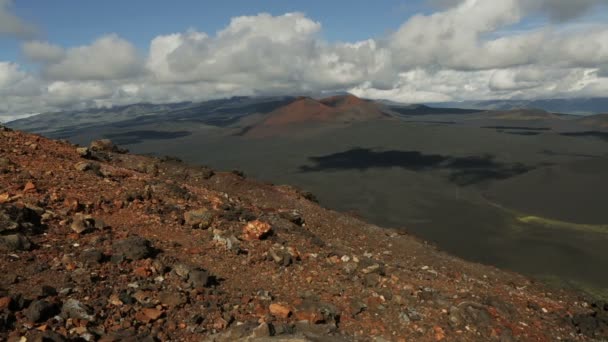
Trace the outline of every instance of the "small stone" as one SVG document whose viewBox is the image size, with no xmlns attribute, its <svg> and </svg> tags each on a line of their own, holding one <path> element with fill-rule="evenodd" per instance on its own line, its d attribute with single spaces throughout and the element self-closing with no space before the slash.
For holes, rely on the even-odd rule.
<svg viewBox="0 0 608 342">
<path fill-rule="evenodd" d="M 444 330 L 439 326 L 435 326 L 433 327 L 435 339 L 437 341 L 441 341 L 445 339 L 446 337 Z"/>
<path fill-rule="evenodd" d="M 358 267 L 358 264 L 354 262 L 346 262 L 342 268 L 345 273 L 351 275 L 349 274 L 354 274 Z"/>
<path fill-rule="evenodd" d="M 108 302 L 111 304 L 117 306 L 121 306 L 124 304 L 123 301 L 122 302 L 117 294 L 113 294 L 109 297 Z"/>
<path fill-rule="evenodd" d="M 192 210 L 184 213 L 184 220 L 186 225 L 193 228 L 198 229 L 208 229 L 212 224 L 215 218 L 215 214 L 207 209 L 201 208 L 203 209 Z"/>
<path fill-rule="evenodd" d="M 143 161 L 136 164 L 134 168 L 136 171 L 156 176 L 158 175 L 159 169 L 158 164 L 154 163 L 144 162 Z"/>
<path fill-rule="evenodd" d="M 138 260 L 147 258 L 152 256 L 154 251 L 149 240 L 143 238 L 138 236 L 134 236 L 114 243 L 112 247 L 113 251 L 113 256 L 118 257 L 123 257 L 129 260 Z"/>
<path fill-rule="evenodd" d="M 9 193 L 4 193 L 0 194 L 0 204 L 3 203 L 4 203 L 8 202 L 11 197 Z"/>
<path fill-rule="evenodd" d="M 224 236 L 225 232 L 215 229 L 213 231 L 214 235 L 212 240 L 223 246 L 228 250 L 232 251 L 238 254 L 241 252 L 241 243 L 234 235 Z"/>
<path fill-rule="evenodd" d="M 89 162 L 82 161 L 80 162 L 79 162 L 74 165 L 74 169 L 78 170 L 76 171 L 84 172 L 92 169 L 92 166 L 93 164 Z"/>
<path fill-rule="evenodd" d="M 190 270 L 188 277 L 188 280 L 191 286 L 196 289 L 200 289 L 208 286 L 210 282 L 210 276 L 208 272 L 204 270 L 200 269 Z"/>
<path fill-rule="evenodd" d="M 419 321 L 423 318 L 421 316 L 415 309 L 411 308 L 407 308 L 407 315 L 411 321 Z"/>
<path fill-rule="evenodd" d="M 77 150 L 76 151 L 79 155 L 80 156 L 84 158 L 87 158 L 91 156 L 91 154 L 90 150 L 86 147 L 79 147 L 75 149 Z"/>
<path fill-rule="evenodd" d="M 271 336 L 271 332 L 269 324 L 265 322 L 264 322 L 260 324 L 260 325 L 253 329 L 251 337 L 256 338 L 264 337 L 268 337 Z"/>
<path fill-rule="evenodd" d="M 274 304 L 270 304 L 269 309 L 270 312 L 273 316 L 281 318 L 287 318 L 289 317 L 291 313 L 291 309 L 290 308 L 286 306 L 281 304 L 273 303 Z"/>
<path fill-rule="evenodd" d="M 163 313 L 162 311 L 155 308 L 145 308 L 141 310 L 141 311 L 145 317 L 147 317 L 149 321 L 153 321 L 156 320 L 161 317 Z"/>
<path fill-rule="evenodd" d="M 353 317 L 363 312 L 367 307 L 368 306 L 364 303 L 358 300 L 353 300 L 353 301 L 351 304 L 351 309 Z"/>
<path fill-rule="evenodd" d="M 38 296 L 41 298 L 43 298 L 51 296 L 56 296 L 58 293 L 56 289 L 56 288 L 53 287 L 48 285 L 44 285 L 40 287 L 38 291 Z"/>
<path fill-rule="evenodd" d="M 145 306 L 149 306 L 155 304 L 154 300 L 154 296 L 152 292 L 150 291 L 146 291 L 138 290 L 140 291 L 136 291 L 133 295 L 133 298 L 139 303 Z"/>
<path fill-rule="evenodd" d="M 98 264 L 102 262 L 104 257 L 103 253 L 99 250 L 95 249 L 87 249 L 82 252 L 81 257 L 82 261 L 83 261 L 87 264 L 91 265 L 94 264 Z"/>
<path fill-rule="evenodd" d="M 144 278 L 150 277 L 152 275 L 152 271 L 150 268 L 150 267 L 143 265 L 145 266 L 141 266 L 134 269 L 133 272 L 136 276 Z"/>
<path fill-rule="evenodd" d="M 243 227 L 243 236 L 245 240 L 259 240 L 265 237 L 270 234 L 271 230 L 271 226 L 267 223 L 259 220 L 255 220 L 248 223 Z"/>
<path fill-rule="evenodd" d="M 34 183 L 30 181 L 26 183 L 23 190 L 25 192 L 34 192 L 36 189 L 36 187 Z"/>
<path fill-rule="evenodd" d="M 99 140 L 95 140 L 91 142 L 89 148 L 94 151 L 112 152 L 116 152 L 118 148 L 114 145 L 112 141 L 108 139 L 101 139 Z"/>
<path fill-rule="evenodd" d="M 44 300 L 36 300 L 31 303 L 29 307 L 25 311 L 25 315 L 27 319 L 31 322 L 36 323 L 45 321 L 53 316 L 57 313 L 57 306 Z"/>
<path fill-rule="evenodd" d="M 0 300 L 0 311 L 8 309 L 11 305 L 12 301 L 12 298 L 10 297 L 1 297 Z"/>
<path fill-rule="evenodd" d="M 95 221 L 91 216 L 78 213 L 74 216 L 73 221 L 70 227 L 75 233 L 80 234 L 84 233 L 94 228 L 95 222 Z"/>
<path fill-rule="evenodd" d="M 177 275 L 184 280 L 187 280 L 189 274 L 192 269 L 192 268 L 187 265 L 180 263 L 173 265 L 173 272 Z"/>
<path fill-rule="evenodd" d="M 180 293 L 182 292 L 165 291 L 164 292 L 160 292 L 159 297 L 160 302 L 164 305 L 170 307 L 177 307 L 182 305 L 186 303 L 187 299 L 184 294 Z"/>
<path fill-rule="evenodd" d="M 541 310 L 541 306 L 538 304 L 532 301 L 528 301 L 527 306 L 528 308 L 536 311 L 540 311 Z"/>
<path fill-rule="evenodd" d="M 401 312 L 400 311 L 399 316 L 400 321 L 406 324 L 408 324 L 412 321 L 411 320 L 407 314 L 406 312 Z"/>
<path fill-rule="evenodd" d="M 317 324 L 322 323 L 324 319 L 323 315 L 315 310 L 298 310 L 294 313 L 295 317 L 298 321 L 306 321 L 312 324 Z"/>
<path fill-rule="evenodd" d="M 92 322 L 95 321 L 95 317 L 91 308 L 83 304 L 79 301 L 74 299 L 68 299 L 63 305 L 61 311 L 61 315 L 66 318 L 80 319 Z"/>
<path fill-rule="evenodd" d="M 380 282 L 380 277 L 378 274 L 372 273 L 370 274 L 366 274 L 364 277 L 364 284 L 368 287 L 377 287 Z"/>
<path fill-rule="evenodd" d="M 30 250 L 32 245 L 28 238 L 21 234 L 12 234 L 10 235 L 0 236 L 0 251 L 21 251 Z"/>
<path fill-rule="evenodd" d="M 294 210 L 287 210 L 289 211 L 284 211 L 280 212 L 280 216 L 285 219 L 299 226 L 303 226 L 305 222 L 301 215 L 298 211 Z"/>
</svg>

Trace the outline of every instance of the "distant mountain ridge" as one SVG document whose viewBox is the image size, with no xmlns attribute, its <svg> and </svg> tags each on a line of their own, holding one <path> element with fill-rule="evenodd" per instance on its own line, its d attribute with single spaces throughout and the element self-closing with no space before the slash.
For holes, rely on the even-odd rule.
<svg viewBox="0 0 608 342">
<path fill-rule="evenodd" d="M 530 109 L 541 109 L 550 112 L 556 113 L 584 115 L 605 113 L 608 112 L 608 97 L 594 97 L 596 98 L 550 99 L 522 100 L 498 100 L 476 101 L 449 102 L 433 103 L 427 103 L 432 107 L 449 107 L 464 108 L 486 110 L 506 110 L 523 108 Z"/>
<path fill-rule="evenodd" d="M 8 125 L 14 128 L 55 138 L 68 138 L 97 132 L 101 129 L 107 131 L 122 129 L 126 131 L 172 130 L 182 131 L 205 127 L 230 128 L 244 134 L 253 134 L 254 128 L 263 126 L 277 130 L 283 125 L 357 122 L 381 118 L 393 117 L 408 120 L 425 120 L 423 116 L 444 116 L 443 121 L 449 120 L 447 116 L 462 115 L 474 119 L 539 120 L 553 120 L 569 116 L 556 114 L 567 112 L 566 107 L 557 105 L 567 103 L 570 109 L 576 108 L 577 113 L 593 107 L 604 112 L 608 112 L 608 98 L 563 100 L 549 100 L 521 101 L 517 100 L 424 104 L 406 104 L 383 100 L 362 99 L 347 93 L 325 97 L 293 96 L 235 97 L 198 102 L 185 102 L 161 104 L 139 103 L 129 105 L 46 113 L 10 122 Z M 600 118 L 589 119 L 579 124 L 602 128 L 608 127 Z"/>
<path fill-rule="evenodd" d="M 34 116 L 10 122 L 11 127 L 56 138 L 64 138 L 77 131 L 101 126 L 116 125 L 123 127 L 146 125 L 161 125 L 169 122 L 189 121 L 216 126 L 226 126 L 238 121 L 243 117 L 251 114 L 269 112 L 292 101 L 296 97 L 284 96 L 276 96 L 274 97 L 236 97 L 198 102 L 186 102 L 166 104 L 153 104 L 143 103 L 105 108 L 93 108 L 61 112 L 44 113 Z"/>
</svg>

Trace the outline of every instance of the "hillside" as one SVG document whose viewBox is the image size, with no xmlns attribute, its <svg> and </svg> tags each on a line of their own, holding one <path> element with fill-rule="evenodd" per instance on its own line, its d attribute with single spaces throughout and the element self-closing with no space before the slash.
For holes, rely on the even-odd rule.
<svg viewBox="0 0 608 342">
<path fill-rule="evenodd" d="M 390 118 L 389 114 L 385 114 L 380 104 L 373 101 L 364 100 L 349 94 L 335 96 L 318 100 L 307 97 L 301 97 L 296 99 L 292 102 L 269 113 L 260 121 L 248 127 L 244 135 L 251 137 L 264 137 L 288 134 L 290 130 L 300 128 L 304 125 L 315 125 L 322 124 L 326 125 L 350 123 L 355 122 Z"/>
<path fill-rule="evenodd" d="M 524 121 L 533 120 L 559 120 L 560 116 L 548 112 L 543 110 L 537 109 L 527 109 L 519 108 L 517 109 L 505 110 L 489 111 L 478 114 L 478 116 L 485 119 L 504 120 Z"/>
<path fill-rule="evenodd" d="M 270 96 L 266 97 L 236 97 L 192 103 L 193 102 L 158 104 L 137 104 L 104 108 L 90 108 L 79 110 L 60 112 L 44 113 L 23 119 L 10 122 L 10 127 L 55 138 L 66 138 L 83 133 L 88 135 L 105 130 L 115 133 L 119 129 L 137 129 L 143 127 L 165 127 L 183 123 L 185 128 L 196 127 L 200 125 L 206 125 L 220 127 L 228 126 L 248 116 L 258 113 L 267 113 L 292 101 L 293 97 L 281 96 Z"/>
<path fill-rule="evenodd" d="M 584 125 L 591 126 L 595 128 L 604 129 L 608 129 L 608 114 L 595 114 L 597 115 L 592 115 L 584 117 L 578 120 L 578 122 Z"/>
<path fill-rule="evenodd" d="M 318 207 L 310 194 L 285 186 L 275 186 L 246 179 L 237 173 L 214 172 L 208 168 L 189 166 L 170 158 L 156 159 L 129 154 L 107 141 L 96 141 L 86 148 L 2 128 L 0 132 L 0 248 L 5 252 L 0 255 L 0 340 L 18 340 L 22 336 L 36 340 L 64 341 L 65 337 L 107 341 L 140 340 L 233 341 L 237 340 L 266 341 L 275 334 L 282 341 L 491 341 L 526 341 L 585 340 L 608 337 L 606 305 L 583 301 L 574 293 L 551 291 L 519 275 L 456 259 L 400 231 L 379 228 L 349 216 Z"/>
</svg>

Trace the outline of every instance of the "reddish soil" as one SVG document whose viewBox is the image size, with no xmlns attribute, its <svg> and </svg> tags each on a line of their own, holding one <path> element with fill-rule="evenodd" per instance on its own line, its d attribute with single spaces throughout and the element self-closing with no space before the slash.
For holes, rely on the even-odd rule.
<svg viewBox="0 0 608 342">
<path fill-rule="evenodd" d="M 340 124 L 370 120 L 386 119 L 390 117 L 382 112 L 382 108 L 376 103 L 364 100 L 352 95 L 341 95 L 318 100 L 307 97 L 299 98 L 287 105 L 277 109 L 270 113 L 259 123 L 250 128 L 245 135 L 251 137 L 264 137 L 288 134 L 295 129 L 299 129 L 304 124 L 314 125 L 321 123 L 325 125 L 330 124 Z"/>
<path fill-rule="evenodd" d="M 384 229 L 316 205 L 311 194 L 286 186 L 275 186 L 247 179 L 235 173 L 214 172 L 204 167 L 189 166 L 170 159 L 158 159 L 126 154 L 106 143 L 96 144 L 97 150 L 79 149 L 68 143 L 0 128 L 0 254 L 0 340 L 21 341 L 23 336 L 35 341 L 77 339 L 111 341 L 203 341 L 270 341 L 400 341 L 583 341 L 606 338 L 606 305 L 583 300 L 575 293 L 550 290 L 519 275 L 464 261 L 448 255 L 402 231 Z"/>
</svg>

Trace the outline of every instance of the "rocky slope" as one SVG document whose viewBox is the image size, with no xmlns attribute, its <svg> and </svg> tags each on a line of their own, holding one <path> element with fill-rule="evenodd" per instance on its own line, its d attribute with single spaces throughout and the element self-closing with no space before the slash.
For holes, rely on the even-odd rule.
<svg viewBox="0 0 608 342">
<path fill-rule="evenodd" d="M 320 208 L 310 194 L 288 187 L 265 184 L 246 179 L 238 172 L 216 172 L 204 167 L 188 166 L 169 158 L 157 159 L 127 154 L 106 141 L 95 142 L 90 148 L 78 148 L 68 143 L 0 128 L 0 340 L 59 341 L 71 340 L 132 341 L 392 341 L 582 341 L 607 338 L 608 304 L 589 302 L 572 293 L 550 290 L 521 276 L 454 258 L 401 231 L 378 228 L 349 216 Z"/>
</svg>

